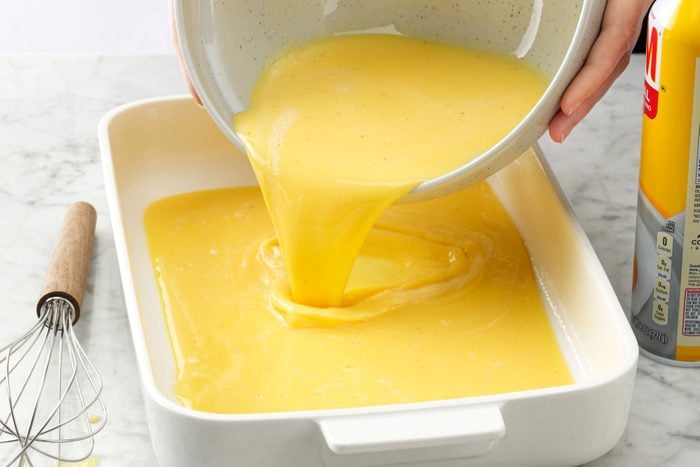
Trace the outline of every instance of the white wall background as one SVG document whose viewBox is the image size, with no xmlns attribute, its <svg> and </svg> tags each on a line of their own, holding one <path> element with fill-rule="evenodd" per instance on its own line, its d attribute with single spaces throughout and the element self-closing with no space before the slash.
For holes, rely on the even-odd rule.
<svg viewBox="0 0 700 467">
<path fill-rule="evenodd" d="M 168 0 L 0 0 L 0 53 L 22 52 L 27 53 L 125 53 L 134 54 L 173 53 L 168 12 Z"/>
</svg>

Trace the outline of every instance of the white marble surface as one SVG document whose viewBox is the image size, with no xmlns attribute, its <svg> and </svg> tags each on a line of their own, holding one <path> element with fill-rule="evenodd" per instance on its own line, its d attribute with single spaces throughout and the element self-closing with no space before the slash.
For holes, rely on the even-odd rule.
<svg viewBox="0 0 700 467">
<path fill-rule="evenodd" d="M 96 126 L 101 116 L 117 105 L 141 98 L 185 92 L 174 58 L 167 56 L 32 56 L 0 55 L 0 316 L 0 343 L 10 339 L 32 322 L 34 302 L 65 207 L 79 198 L 92 202 L 98 210 L 97 244 L 83 318 L 78 327 L 79 337 L 101 371 L 105 384 L 104 399 L 109 411 L 109 422 L 95 449 L 101 466 L 151 466 L 156 464 L 150 444 L 124 308 L 105 199 L 96 138 Z M 615 88 L 563 145 L 555 145 L 543 138 L 543 147 L 592 242 L 625 309 L 629 306 L 641 104 L 642 60 L 637 57 Z M 628 426 L 623 438 L 611 452 L 589 465 L 598 466 L 697 466 L 700 458 L 700 409 L 696 394 L 700 384 L 700 370 L 671 368 L 641 357 Z"/>
</svg>

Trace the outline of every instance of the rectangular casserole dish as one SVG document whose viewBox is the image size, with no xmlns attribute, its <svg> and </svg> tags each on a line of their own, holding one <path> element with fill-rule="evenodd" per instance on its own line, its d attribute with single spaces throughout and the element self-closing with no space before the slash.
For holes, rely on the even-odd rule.
<svg viewBox="0 0 700 467">
<path fill-rule="evenodd" d="M 574 465 L 593 460 L 612 448 L 624 431 L 631 397 L 638 352 L 637 344 L 618 301 L 600 263 L 537 147 L 488 180 L 519 229 L 528 249 L 544 301 L 563 352 L 575 377 L 575 384 L 536 390 L 431 402 L 347 409 L 238 415 L 211 414 L 188 409 L 178 404 L 171 392 L 174 368 L 172 354 L 149 258 L 143 224 L 143 210 L 151 202 L 172 194 L 256 183 L 246 158 L 223 136 L 204 110 L 197 107 L 188 96 L 141 101 L 119 107 L 105 116 L 98 127 L 105 181 L 129 322 L 135 349 L 153 447 L 158 461 L 162 466 L 345 466 L 388 465 L 473 466 Z"/>
</svg>

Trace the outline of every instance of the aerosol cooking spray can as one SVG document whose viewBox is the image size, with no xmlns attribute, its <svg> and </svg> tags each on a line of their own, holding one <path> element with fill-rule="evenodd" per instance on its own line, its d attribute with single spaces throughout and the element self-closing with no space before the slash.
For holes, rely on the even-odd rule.
<svg viewBox="0 0 700 467">
<path fill-rule="evenodd" d="M 700 56 L 700 0 L 658 0 L 650 12 L 648 26 L 640 179 L 636 231 L 631 322 L 642 352 L 657 360 L 680 366 L 700 366 Z"/>
</svg>

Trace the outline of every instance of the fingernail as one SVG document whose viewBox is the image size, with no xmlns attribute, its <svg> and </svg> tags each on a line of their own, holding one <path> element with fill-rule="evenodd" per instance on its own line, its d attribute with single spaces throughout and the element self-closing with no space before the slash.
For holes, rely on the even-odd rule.
<svg viewBox="0 0 700 467">
<path fill-rule="evenodd" d="M 566 130 L 561 133 L 561 142 L 563 143 L 568 137 L 572 130 L 572 128 Z"/>
<path fill-rule="evenodd" d="M 567 116 L 571 116 L 577 110 L 580 105 L 580 103 L 576 103 L 572 105 L 565 111 L 565 113 Z"/>
</svg>

